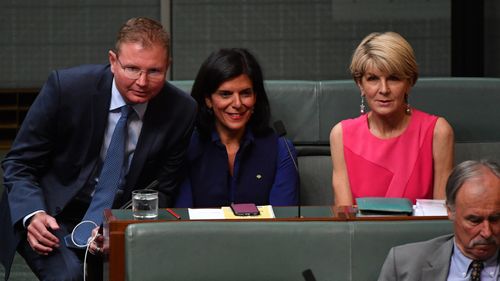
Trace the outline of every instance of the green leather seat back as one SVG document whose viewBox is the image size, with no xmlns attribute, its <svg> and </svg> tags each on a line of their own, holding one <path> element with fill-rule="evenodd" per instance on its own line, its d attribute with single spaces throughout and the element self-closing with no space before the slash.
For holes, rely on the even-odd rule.
<svg viewBox="0 0 500 281">
<path fill-rule="evenodd" d="M 410 103 L 417 108 L 430 113 L 445 117 L 452 126 L 455 132 L 455 137 L 457 142 L 500 142 L 500 79 L 496 78 L 424 78 L 419 80 L 413 89 L 410 95 Z"/>
<path fill-rule="evenodd" d="M 185 92 L 190 95 L 191 93 L 192 86 L 194 81 L 192 80 L 175 80 L 173 81 L 167 81 L 169 82 Z"/>
<path fill-rule="evenodd" d="M 359 104 L 360 106 L 360 92 L 353 80 L 335 80 L 330 81 L 322 81 L 318 82 L 318 86 L 320 89 L 320 102 L 319 100 L 321 114 L 320 127 L 321 128 L 320 139 L 322 143 L 329 145 L 329 134 L 334 125 L 345 119 L 358 117 L 360 114 Z"/>
<path fill-rule="evenodd" d="M 408 243 L 423 241 L 453 232 L 451 220 L 409 220 L 407 221 L 346 221 L 258 222 L 211 222 L 203 221 L 130 224 L 125 231 L 125 271 L 127 280 L 278 280 L 304 280 L 302 273 L 307 270 L 311 271 L 316 280 L 365 281 L 376 280 L 382 265 L 391 247 Z"/>
<path fill-rule="evenodd" d="M 488 142 L 468 143 L 464 143 L 460 142 L 455 144 L 455 157 L 454 162 L 457 164 L 462 162 L 466 160 L 470 160 L 488 159 L 494 160 L 498 163 L 500 163 L 500 142 Z"/>
<path fill-rule="evenodd" d="M 352 278 L 348 280 L 362 281 L 377 280 L 382 265 L 390 249 L 395 246 L 419 241 L 423 241 L 443 235 L 453 233 L 453 229 L 451 221 L 443 220 L 426 220 L 412 221 L 365 221 L 351 222 L 350 225 L 352 233 Z"/>
<path fill-rule="evenodd" d="M 453 128 L 455 135 L 455 163 L 460 163 L 465 160 L 486 158 L 500 161 L 500 110 L 498 110 L 500 103 L 500 79 L 496 78 L 424 78 L 419 80 L 410 95 L 410 104 L 422 110 L 446 118 Z"/>
<path fill-rule="evenodd" d="M 317 144 L 320 136 L 320 128 L 319 126 L 320 116 L 318 100 L 319 93 L 317 87 L 317 83 L 312 81 L 280 81 L 275 80 L 271 81 L 266 81 L 265 85 L 271 107 L 272 121 L 281 120 L 285 125 L 287 132 L 286 137 L 292 140 L 296 144 Z"/>
<path fill-rule="evenodd" d="M 332 172 L 333 166 L 331 157 L 328 155 L 304 155 L 298 157 L 298 162 L 300 178 L 300 195 L 301 205 L 334 205 L 332 183 Z"/>
<path fill-rule="evenodd" d="M 303 222 L 299 224 L 292 222 L 181 222 L 179 223 L 150 223 L 132 224 L 127 227 L 125 234 L 126 266 L 125 270 L 127 280 L 216 280 L 220 281 L 249 280 L 299 280 L 303 281 L 302 271 L 311 270 L 317 280 L 348 280 L 349 257 L 350 253 L 348 226 L 346 222 L 336 222 L 334 228 L 331 222 Z"/>
</svg>

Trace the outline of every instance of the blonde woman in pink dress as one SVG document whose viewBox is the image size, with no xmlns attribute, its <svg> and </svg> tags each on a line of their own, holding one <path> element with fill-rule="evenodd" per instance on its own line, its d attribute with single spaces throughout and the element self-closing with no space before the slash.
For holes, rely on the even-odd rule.
<svg viewBox="0 0 500 281">
<path fill-rule="evenodd" d="M 333 176 L 332 181 L 336 205 L 352 205 L 358 197 L 404 197 L 413 200 L 424 198 L 445 199 L 445 183 L 453 165 L 454 141 L 453 130 L 445 119 L 412 108 L 408 102 L 411 90 L 418 78 L 418 69 L 413 50 L 409 43 L 399 34 L 393 32 L 373 33 L 364 38 L 353 54 L 350 70 L 353 77 L 360 90 L 361 96 L 360 117 L 344 120 L 335 125 L 330 134 L 330 143 L 333 166 Z M 365 109 L 365 102 L 369 110 Z"/>
</svg>

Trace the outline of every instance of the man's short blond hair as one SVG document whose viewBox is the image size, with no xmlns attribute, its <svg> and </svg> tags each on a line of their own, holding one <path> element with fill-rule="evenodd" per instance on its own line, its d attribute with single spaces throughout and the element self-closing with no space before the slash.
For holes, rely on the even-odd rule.
<svg viewBox="0 0 500 281">
<path fill-rule="evenodd" d="M 169 58 L 170 42 L 170 37 L 161 24 L 157 21 L 149 18 L 138 17 L 136 18 L 132 18 L 122 25 L 118 33 L 115 45 L 115 51 L 118 55 L 120 51 L 120 46 L 124 43 L 140 43 L 145 48 L 149 48 L 155 44 L 158 44 L 164 47 L 166 52 L 167 58 Z"/>
</svg>

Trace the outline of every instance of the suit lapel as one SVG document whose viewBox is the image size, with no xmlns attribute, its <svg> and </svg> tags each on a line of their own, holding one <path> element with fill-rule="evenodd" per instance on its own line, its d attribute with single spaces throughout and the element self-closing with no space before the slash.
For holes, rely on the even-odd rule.
<svg viewBox="0 0 500 281">
<path fill-rule="evenodd" d="M 90 111 L 91 119 L 91 140 L 89 141 L 90 147 L 93 150 L 90 155 L 99 155 L 103 142 L 105 129 L 107 124 L 110 101 L 111 101 L 111 91 L 113 76 L 108 67 L 106 71 L 97 85 L 96 90 L 92 93 L 91 108 L 91 113 Z"/>
<path fill-rule="evenodd" d="M 85 165 L 89 173 L 90 173 L 95 164 L 95 161 L 99 159 L 100 152 L 104 137 L 104 133 L 107 123 L 107 118 L 111 96 L 111 88 L 113 76 L 108 67 L 99 73 L 97 78 L 98 82 L 92 88 L 91 85 L 84 85 L 84 86 L 88 94 L 80 98 L 85 99 L 86 100 L 76 100 L 74 101 L 76 105 L 81 111 L 80 112 L 82 120 L 90 120 L 81 129 L 79 127 L 81 139 L 79 150 L 81 156 L 78 165 Z M 90 174 L 82 173 L 81 178 L 85 181 Z M 85 107 L 79 106 L 80 101 L 82 103 L 89 104 L 89 107 Z"/>
<path fill-rule="evenodd" d="M 127 176 L 127 181 L 125 190 L 125 194 L 128 194 L 135 186 L 141 173 L 152 147 L 153 147 L 158 134 L 157 130 L 161 130 L 162 124 L 168 121 L 161 117 L 162 115 L 161 107 L 163 96 L 166 94 L 162 91 L 156 97 L 149 101 L 147 109 L 144 116 L 143 123 L 139 138 L 129 170 L 129 174 Z"/>
<path fill-rule="evenodd" d="M 427 259 L 426 264 L 422 269 L 422 280 L 441 280 L 445 281 L 448 275 L 453 246 L 453 235 L 451 238 L 437 248 L 434 252 L 430 254 L 430 258 Z"/>
</svg>

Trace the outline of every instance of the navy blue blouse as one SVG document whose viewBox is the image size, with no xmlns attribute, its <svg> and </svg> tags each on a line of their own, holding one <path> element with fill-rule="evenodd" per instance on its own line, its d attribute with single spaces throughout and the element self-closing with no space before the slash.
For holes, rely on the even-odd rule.
<svg viewBox="0 0 500 281">
<path fill-rule="evenodd" d="M 258 205 L 270 205 L 277 206 L 298 205 L 298 191 L 299 177 L 285 143 L 287 141 L 295 161 L 296 161 L 296 152 L 291 141 L 284 138 L 279 138 L 272 132 L 264 136 L 255 137 L 250 130 L 246 131 L 235 158 L 233 176 L 229 172 L 227 151 L 216 131 L 212 132 L 211 139 L 207 140 L 201 139 L 196 129 L 192 136 L 188 152 L 188 176 L 181 186 L 176 200 L 175 207 L 190 207 L 199 208 L 229 206 L 231 202 L 238 203 L 254 203 Z"/>
</svg>

